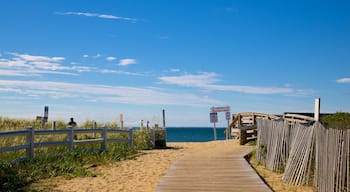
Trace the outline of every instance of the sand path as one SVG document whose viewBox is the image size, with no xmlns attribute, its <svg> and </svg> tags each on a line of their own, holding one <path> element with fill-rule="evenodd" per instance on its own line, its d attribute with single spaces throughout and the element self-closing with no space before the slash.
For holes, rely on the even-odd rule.
<svg viewBox="0 0 350 192">
<path fill-rule="evenodd" d="M 238 150 L 246 150 L 253 147 L 249 146 L 240 146 L 237 141 L 231 140 L 231 141 L 221 141 L 197 143 L 167 143 L 167 146 L 171 149 L 163 149 L 142 151 L 143 154 L 135 159 L 118 162 L 108 165 L 96 167 L 96 172 L 98 173 L 97 177 L 86 177 L 70 179 L 71 180 L 63 179 L 58 179 L 56 178 L 50 181 L 50 185 L 55 185 L 53 191 L 59 192 L 78 192 L 82 191 L 86 192 L 99 191 L 111 191 L 131 192 L 135 191 L 142 192 L 150 192 L 155 191 L 158 183 L 164 175 L 165 175 L 176 158 L 199 151 L 212 148 L 224 147 L 229 142 Z"/>
</svg>

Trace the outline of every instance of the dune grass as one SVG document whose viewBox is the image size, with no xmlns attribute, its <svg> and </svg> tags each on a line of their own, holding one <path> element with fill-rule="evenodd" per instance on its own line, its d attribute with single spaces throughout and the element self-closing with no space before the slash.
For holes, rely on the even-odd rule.
<svg viewBox="0 0 350 192">
<path fill-rule="evenodd" d="M 40 180 L 60 176 L 67 178 L 72 178 L 82 176 L 94 176 L 96 175 L 91 168 L 96 166 L 126 159 L 133 157 L 137 153 L 139 149 L 150 149 L 151 144 L 149 135 L 149 130 L 140 131 L 134 132 L 134 146 L 129 147 L 127 143 L 108 143 L 105 151 L 100 151 L 100 144 L 96 143 L 92 144 L 83 144 L 75 146 L 74 150 L 69 151 L 67 146 L 45 147 L 35 149 L 35 158 L 31 159 L 20 158 L 25 156 L 25 151 L 22 150 L 0 153 L 0 191 L 31 191 L 29 185 Z M 32 126 L 38 127 L 41 123 L 34 120 L 14 119 L 0 117 L 0 132 L 23 130 L 27 127 Z M 1 138 L 0 143 L 0 147 L 4 146 L 23 145 L 26 141 L 25 136 L 16 136 L 7 138 Z M 35 142 L 59 140 L 63 140 L 68 136 L 65 134 L 52 136 L 36 136 Z M 74 139 L 86 139 L 94 137 L 90 134 L 76 134 Z M 56 129 L 66 129 L 67 124 L 62 121 L 56 121 Z M 94 121 L 87 121 L 79 127 L 91 128 Z M 128 136 L 116 133 L 108 136 L 114 138 L 126 137 Z M 116 123 L 104 123 L 109 128 L 117 128 Z M 50 121 L 44 129 L 51 129 Z M 103 125 L 98 123 L 97 128 Z"/>
</svg>

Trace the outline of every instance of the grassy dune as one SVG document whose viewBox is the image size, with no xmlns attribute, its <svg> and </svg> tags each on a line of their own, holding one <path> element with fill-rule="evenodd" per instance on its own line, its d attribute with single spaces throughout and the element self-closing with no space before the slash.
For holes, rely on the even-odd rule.
<svg viewBox="0 0 350 192">
<path fill-rule="evenodd" d="M 25 156 L 25 151 L 21 150 L 9 152 L 0 153 L 0 184 L 1 182 L 0 191 L 27 191 L 30 184 L 41 179 L 43 179 L 60 176 L 71 178 L 81 176 L 95 176 L 95 173 L 90 168 L 113 161 L 118 161 L 132 157 L 141 149 L 150 148 L 150 142 L 149 133 L 146 129 L 145 131 L 138 131 L 134 133 L 134 146 L 130 147 L 125 143 L 109 143 L 105 151 L 100 151 L 100 144 L 83 144 L 75 147 L 73 151 L 69 151 L 67 146 L 45 147 L 35 149 L 35 158 L 30 160 L 21 158 Z M 24 130 L 29 126 L 40 127 L 40 122 L 34 120 L 16 119 L 12 119 L 4 117 L 0 117 L 0 131 L 3 132 L 19 130 Z M 25 136 L 15 136 L 11 137 L 2 137 L 0 141 L 0 147 L 8 146 L 21 145 L 26 142 Z M 49 135 L 35 137 L 35 142 L 50 141 L 61 141 L 67 138 L 67 134 L 51 136 Z M 56 121 L 56 129 L 66 129 L 68 123 L 61 121 Z M 74 139 L 84 139 L 91 138 L 92 134 L 76 134 Z M 78 127 L 91 128 L 93 125 L 93 121 L 86 121 Z M 116 123 L 105 123 L 106 128 L 117 128 Z M 51 129 L 51 122 L 48 122 L 44 129 Z M 122 136 L 118 134 L 110 135 L 109 133 L 109 137 L 119 137 Z M 98 123 L 97 128 L 103 125 Z"/>
</svg>

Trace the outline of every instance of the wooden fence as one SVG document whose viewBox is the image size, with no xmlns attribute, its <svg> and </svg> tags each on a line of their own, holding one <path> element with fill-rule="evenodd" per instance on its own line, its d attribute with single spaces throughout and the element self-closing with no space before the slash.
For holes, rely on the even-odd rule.
<svg viewBox="0 0 350 192">
<path fill-rule="evenodd" d="M 242 112 L 233 116 L 233 120 L 229 126 L 228 125 L 227 131 L 235 138 L 239 139 L 241 145 L 243 145 L 249 142 L 249 141 L 253 141 L 257 139 L 257 132 L 256 119 L 261 118 L 271 119 L 275 119 L 280 118 L 274 115 L 262 113 L 254 112 Z"/>
<path fill-rule="evenodd" d="M 39 147 L 63 145 L 67 145 L 71 151 L 74 147 L 73 146 L 84 143 L 101 143 L 101 150 L 105 150 L 108 142 L 125 142 L 132 146 L 134 141 L 133 140 L 133 129 L 125 130 L 108 129 L 105 127 L 101 128 L 87 129 L 75 129 L 70 126 L 65 130 L 35 130 L 31 127 L 26 130 L 6 132 L 0 132 L 0 137 L 25 136 L 26 138 L 26 144 L 13 146 L 1 147 L 0 152 L 5 152 L 10 151 L 21 150 L 25 149 L 27 158 L 33 158 L 35 154 L 34 155 L 35 148 Z M 66 140 L 60 141 L 35 142 L 35 136 L 42 135 L 56 135 L 58 134 L 67 134 Z M 77 140 L 74 139 L 74 134 L 80 134 L 82 133 L 92 133 L 95 137 L 91 139 Z M 108 134 L 112 133 L 118 133 L 127 134 L 127 138 L 108 138 Z M 101 133 L 101 137 L 96 139 L 96 133 Z"/>
<path fill-rule="evenodd" d="M 350 192 L 350 129 L 345 130 L 326 128 L 321 124 L 317 122 L 310 126 L 303 125 L 298 123 L 291 124 L 290 121 L 285 120 L 276 121 L 265 119 L 257 119 L 257 123 L 258 135 L 256 149 L 257 160 L 266 165 L 267 168 L 276 172 L 282 172 L 283 176 L 282 180 L 287 183 L 296 185 L 313 184 L 314 188 L 320 192 L 334 191 L 337 192 Z"/>
</svg>

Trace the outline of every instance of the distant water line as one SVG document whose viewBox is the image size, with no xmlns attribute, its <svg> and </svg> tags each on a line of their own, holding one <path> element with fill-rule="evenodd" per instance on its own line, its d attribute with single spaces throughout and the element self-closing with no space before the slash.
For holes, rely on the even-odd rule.
<svg viewBox="0 0 350 192">
<path fill-rule="evenodd" d="M 167 129 L 167 142 L 202 142 L 213 141 L 214 139 L 214 135 L 213 128 L 206 127 L 200 128 L 202 127 L 170 127 L 168 128 Z M 226 128 L 216 128 L 217 138 L 217 140 L 225 140 L 226 138 L 225 134 L 224 132 Z"/>
</svg>

